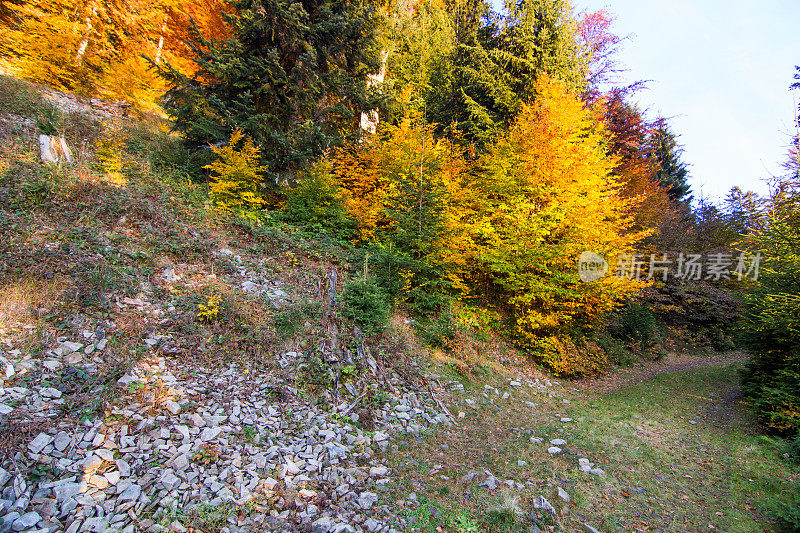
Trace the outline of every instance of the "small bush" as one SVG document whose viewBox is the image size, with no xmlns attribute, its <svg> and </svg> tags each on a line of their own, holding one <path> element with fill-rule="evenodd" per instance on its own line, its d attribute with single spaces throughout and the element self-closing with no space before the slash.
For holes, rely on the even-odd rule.
<svg viewBox="0 0 800 533">
<path fill-rule="evenodd" d="M 301 364 L 298 370 L 298 381 L 300 386 L 304 389 L 310 392 L 319 393 L 323 391 L 332 389 L 334 382 L 334 377 L 332 368 L 317 355 L 311 355 L 305 362 Z"/>
<path fill-rule="evenodd" d="M 287 188 L 284 192 L 286 201 L 281 214 L 283 220 L 290 223 L 303 226 L 308 229 L 317 232 L 329 233 L 345 237 L 350 235 L 354 226 L 354 222 L 349 216 L 342 200 L 341 191 L 332 181 L 329 174 L 330 170 L 329 165 L 325 163 L 321 163 L 308 170 L 302 177 L 299 185 L 294 188 Z"/>
<path fill-rule="evenodd" d="M 430 319 L 425 320 L 417 324 L 417 331 L 426 344 L 436 348 L 448 349 L 453 340 L 455 340 L 458 330 L 458 325 L 454 316 L 450 308 L 447 308 Z"/>
<path fill-rule="evenodd" d="M 36 119 L 37 129 L 42 134 L 52 136 L 58 135 L 62 130 L 64 119 L 64 117 L 60 110 L 54 105 L 51 104 L 42 106 L 39 115 Z"/>
<path fill-rule="evenodd" d="M 611 335 L 617 339 L 641 343 L 643 347 L 652 344 L 656 335 L 656 321 L 653 314 L 648 307 L 634 303 L 629 303 L 626 307 L 621 310 L 614 318 L 608 328 Z"/>
<path fill-rule="evenodd" d="M 284 340 L 294 336 L 297 332 L 303 328 L 305 321 L 319 314 L 319 309 L 309 304 L 303 306 L 286 308 L 277 313 L 274 319 L 274 325 L 277 335 Z"/>
<path fill-rule="evenodd" d="M 345 286 L 342 293 L 343 313 L 347 318 L 352 320 L 363 332 L 369 335 L 379 333 L 387 323 L 389 316 L 389 307 L 386 297 L 373 279 L 358 279 L 350 282 Z"/>
<path fill-rule="evenodd" d="M 260 157 L 260 150 L 251 139 L 244 136 L 238 129 L 231 136 L 228 146 L 213 149 L 214 154 L 218 157 L 216 161 L 204 167 L 212 172 L 213 178 L 210 188 L 211 197 L 218 208 L 225 211 L 229 211 L 249 219 L 258 219 L 258 213 L 266 202 L 261 195 L 262 173 L 267 169 L 258 164 Z"/>
<path fill-rule="evenodd" d="M 538 339 L 534 348 L 535 352 L 544 364 L 550 368 L 557 376 L 576 377 L 598 373 L 606 369 L 608 365 L 608 358 L 604 351 L 594 343 L 579 341 L 579 346 L 568 336 L 559 337 L 555 336 L 551 336 Z"/>
<path fill-rule="evenodd" d="M 787 503 L 776 498 L 771 498 L 768 505 L 770 514 L 781 523 L 782 531 L 800 533 L 800 496 L 794 494 L 788 496 L 792 503 Z"/>
<path fill-rule="evenodd" d="M 605 353 L 610 363 L 620 366 L 630 366 L 634 363 L 636 359 L 625 343 L 619 339 L 615 338 L 606 332 L 602 332 L 597 335 L 596 341 L 598 345 Z"/>
</svg>

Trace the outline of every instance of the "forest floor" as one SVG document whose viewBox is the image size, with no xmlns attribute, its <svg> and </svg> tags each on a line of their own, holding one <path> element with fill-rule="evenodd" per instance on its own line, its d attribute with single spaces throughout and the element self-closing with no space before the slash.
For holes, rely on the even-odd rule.
<svg viewBox="0 0 800 533">
<path fill-rule="evenodd" d="M 742 401 L 738 383 L 741 354 L 728 354 L 712 358 L 683 356 L 679 365 L 660 365 L 640 374 L 636 384 L 627 384 L 632 373 L 621 369 L 604 380 L 603 390 L 579 388 L 580 383 L 550 381 L 546 388 L 511 387 L 506 380 L 493 382 L 499 396 L 482 381 L 454 395 L 453 409 L 466 413 L 457 430 L 438 430 L 423 442 L 405 442 L 393 465 L 406 486 L 399 492 L 412 491 L 424 496 L 424 506 L 418 515 L 421 523 L 437 525 L 443 521 L 456 522 L 465 509 L 470 516 L 493 513 L 494 529 L 513 531 L 510 509 L 527 509 L 541 495 L 558 510 L 553 522 L 554 530 L 589 531 L 588 525 L 599 531 L 782 531 L 781 526 L 767 518 L 769 508 L 780 504 L 781 495 L 797 491 L 798 468 L 786 462 L 780 442 L 759 436 L 762 430 Z M 604 472 L 583 471 L 579 462 L 584 457 Z M 484 480 L 489 473 L 496 479 L 497 488 L 487 487 Z M 559 496 L 559 489 L 569 496 L 569 502 Z M 503 400 L 504 390 L 512 395 Z M 547 520 L 539 526 L 546 531 Z"/>
<path fill-rule="evenodd" d="M 42 112 L 41 89 L 0 76 L 0 396 L 0 531 L 243 532 L 272 531 L 418 531 L 443 533 L 562 531 L 613 532 L 782 531 L 769 516 L 798 493 L 798 465 L 789 461 L 781 442 L 766 437 L 740 396 L 737 376 L 745 354 L 672 354 L 661 360 L 616 369 L 603 377 L 574 382 L 555 379 L 497 339 L 484 346 L 480 362 L 467 364 L 422 346 L 405 318 L 397 315 L 377 346 L 346 335 L 331 303 L 330 290 L 339 291 L 350 265 L 341 246 L 282 225 L 259 227 L 218 216 L 208 204 L 205 187 L 188 182 L 170 165 L 181 149 L 157 124 L 118 119 L 104 125 L 59 97 L 68 114 L 63 129 L 77 160 L 72 167 L 40 164 L 35 120 Z"/>
</svg>

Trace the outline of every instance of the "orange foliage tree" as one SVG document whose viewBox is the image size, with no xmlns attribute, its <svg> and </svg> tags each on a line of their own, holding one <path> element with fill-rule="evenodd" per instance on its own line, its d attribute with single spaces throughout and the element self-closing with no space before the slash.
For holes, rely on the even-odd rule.
<svg viewBox="0 0 800 533">
<path fill-rule="evenodd" d="M 514 335 L 523 347 L 538 351 L 552 343 L 554 334 L 574 332 L 615 307 L 620 299 L 640 288 L 640 283 L 612 275 L 593 283 L 581 283 L 576 262 L 582 251 L 595 251 L 612 262 L 620 254 L 630 252 L 634 243 L 644 236 L 633 228 L 618 181 L 613 174 L 616 161 L 607 155 L 609 132 L 597 112 L 588 108 L 560 82 L 543 77 L 536 84 L 537 99 L 524 107 L 509 132 L 495 144 L 482 160 L 482 170 L 471 186 L 478 191 L 481 202 L 470 223 L 474 242 L 475 262 L 506 295 L 514 317 Z M 567 373 L 586 371 L 582 362 L 562 350 L 549 350 L 548 362 L 554 369 Z"/>
<path fill-rule="evenodd" d="M 599 101 L 604 113 L 604 120 L 609 133 L 608 151 L 616 160 L 612 171 L 620 185 L 620 194 L 625 200 L 626 213 L 634 220 L 633 228 L 638 231 L 656 228 L 675 216 L 673 204 L 666 189 L 659 184 L 656 177 L 657 162 L 652 156 L 649 138 L 653 127 L 636 107 L 626 100 L 626 90 L 613 90 Z"/>
<path fill-rule="evenodd" d="M 120 3 L 91 0 L 68 2 L 61 0 L 43 0 L 39 2 L 22 2 L 10 4 L 0 19 L 3 32 L 2 52 L 10 61 L 11 67 L 22 76 L 62 90 L 75 91 L 85 95 L 127 100 L 142 107 L 151 107 L 160 97 L 164 87 L 143 56 L 152 57 L 157 63 L 163 56 L 182 68 L 191 69 L 190 51 L 187 44 L 189 29 L 194 23 L 207 38 L 220 38 L 227 34 L 222 16 L 224 3 L 219 0 L 132 0 Z"/>
</svg>

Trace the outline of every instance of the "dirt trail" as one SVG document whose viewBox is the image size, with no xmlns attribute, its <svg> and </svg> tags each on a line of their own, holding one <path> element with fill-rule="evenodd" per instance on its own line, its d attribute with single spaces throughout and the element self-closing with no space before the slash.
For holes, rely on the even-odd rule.
<svg viewBox="0 0 800 533">
<path fill-rule="evenodd" d="M 679 372 L 694 368 L 746 361 L 749 357 L 748 354 L 736 351 L 710 357 L 684 355 L 673 353 L 658 361 L 639 362 L 629 368 L 620 368 L 601 376 L 587 378 L 574 382 L 573 386 L 583 391 L 606 393 L 628 386 L 644 382 L 654 378 L 661 374 Z"/>
</svg>

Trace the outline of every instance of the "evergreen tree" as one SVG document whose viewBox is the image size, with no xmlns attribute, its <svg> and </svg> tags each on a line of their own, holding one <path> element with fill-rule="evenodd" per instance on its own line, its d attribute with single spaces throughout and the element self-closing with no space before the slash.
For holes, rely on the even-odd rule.
<svg viewBox="0 0 800 533">
<path fill-rule="evenodd" d="M 432 126 L 422 126 L 420 118 L 405 117 L 398 126 L 387 126 L 372 140 L 346 150 L 339 150 L 336 155 L 334 173 L 345 193 L 345 204 L 359 226 L 358 230 L 361 240 L 377 245 L 378 251 L 372 254 L 376 276 L 394 303 L 408 302 L 420 310 L 430 310 L 442 302 L 440 295 L 456 284 L 448 274 L 459 260 L 452 248 L 464 226 L 453 200 L 461 196 L 460 180 L 465 170 L 460 152 L 446 140 L 434 138 Z"/>
<path fill-rule="evenodd" d="M 689 172 L 687 164 L 682 161 L 683 149 L 677 142 L 676 136 L 670 129 L 665 120 L 661 119 L 657 123 L 656 127 L 650 137 L 652 156 L 657 166 L 656 179 L 667 191 L 671 199 L 676 202 L 691 201 L 690 193 L 691 189 L 688 182 Z"/>
<path fill-rule="evenodd" d="M 367 87 L 367 74 L 378 71 L 379 63 L 375 43 L 376 15 L 372 5 L 359 1 L 337 0 L 309 0 L 301 3 L 288 0 L 239 0 L 234 3 L 235 13 L 227 17 L 232 37 L 224 40 L 208 40 L 197 34 L 192 45 L 198 70 L 193 76 L 187 76 L 168 64 L 158 67 L 171 86 L 164 100 L 165 109 L 190 144 L 200 146 L 227 139 L 233 130 L 240 129 L 262 148 L 262 160 L 274 172 L 301 167 L 308 159 L 358 132 L 358 113 L 375 107 L 376 103 Z"/>
<path fill-rule="evenodd" d="M 470 25 L 457 29 L 458 42 L 452 53 L 448 63 L 443 63 L 434 74 L 434 89 L 429 99 L 430 119 L 435 123 L 439 123 L 441 131 L 458 132 L 481 148 L 488 146 L 496 136 L 509 128 L 524 102 L 532 101 L 537 77 L 544 73 L 567 84 L 570 89 L 580 92 L 585 85 L 586 59 L 581 53 L 578 43 L 578 28 L 568 0 L 523 0 L 506 4 L 508 15 L 503 18 L 492 12 L 487 3 L 475 5 L 478 16 L 465 20 Z"/>
<path fill-rule="evenodd" d="M 779 181 L 771 199 L 767 223 L 747 239 L 751 254 L 760 253 L 763 259 L 759 271 L 758 281 L 752 288 L 746 300 L 742 332 L 744 344 L 753 355 L 742 374 L 742 388 L 757 412 L 772 429 L 795 435 L 800 429 L 800 254 L 800 184 L 796 173 L 791 173 Z"/>
</svg>

